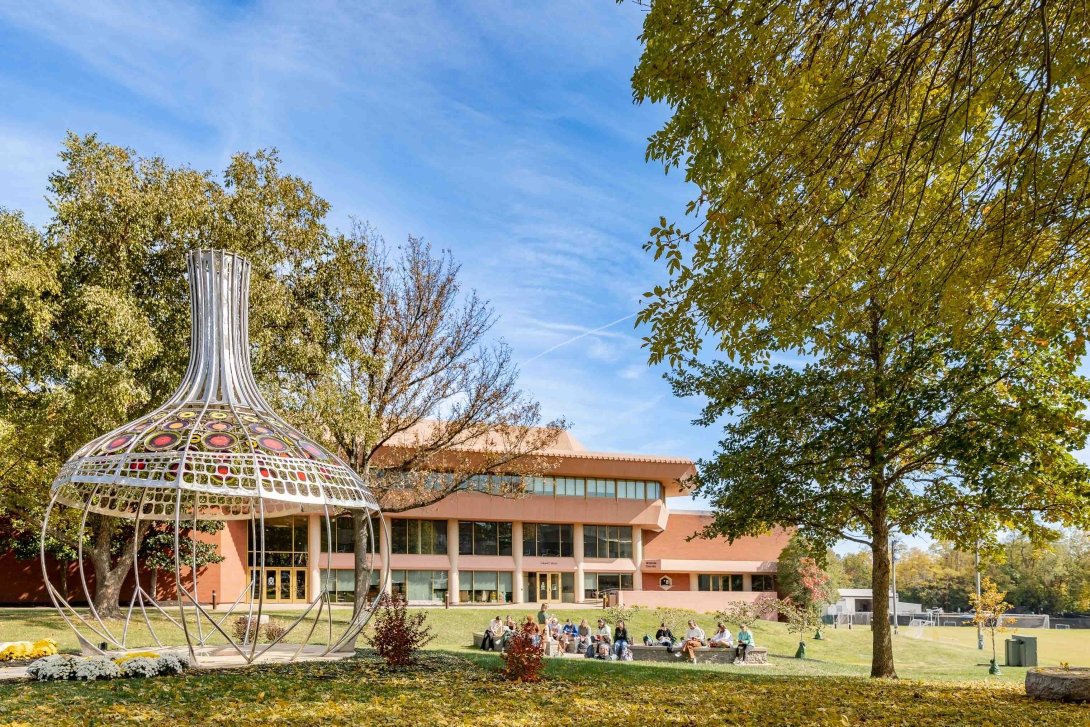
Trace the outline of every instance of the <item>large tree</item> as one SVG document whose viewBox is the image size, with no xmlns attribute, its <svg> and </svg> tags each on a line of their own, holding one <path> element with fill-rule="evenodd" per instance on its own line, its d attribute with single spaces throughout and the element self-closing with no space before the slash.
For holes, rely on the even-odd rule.
<svg viewBox="0 0 1090 727">
<path fill-rule="evenodd" d="M 148 411 L 167 397 L 180 380 L 188 357 L 190 310 L 184 271 L 187 252 L 200 247 L 226 249 L 243 254 L 253 263 L 250 322 L 255 374 L 274 395 L 289 383 L 322 376 L 348 322 L 365 326 L 371 305 L 344 313 L 336 276 L 353 247 L 323 223 L 328 206 L 304 180 L 280 173 L 276 153 L 238 154 L 231 161 L 221 179 L 104 143 L 94 136 L 68 136 L 61 153 L 62 168 L 49 178 L 50 221 L 39 231 L 16 212 L 0 212 L 0 506 L 15 530 L 37 531 L 56 469 L 81 444 Z M 116 615 L 122 584 L 133 563 L 132 538 L 145 536 L 115 519 L 95 516 L 84 550 L 95 571 L 95 606 L 101 614 Z M 60 518 L 53 536 L 59 542 L 73 546 L 73 521 Z"/>
<path fill-rule="evenodd" d="M 999 523 L 1041 536 L 1046 522 L 1084 522 L 1088 518 L 1086 472 L 1069 453 L 1083 445 L 1089 428 L 1081 412 L 1090 390 L 1076 370 L 1086 337 L 1090 168 L 1087 161 L 1090 14 L 1082 6 L 1037 0 L 1016 3 L 798 0 L 794 2 L 655 0 L 645 18 L 643 55 L 633 78 L 635 98 L 669 103 L 673 115 L 649 141 L 648 158 L 681 167 L 697 191 L 683 221 L 660 220 L 647 246 L 665 261 L 672 279 L 651 291 L 640 321 L 651 324 L 650 358 L 677 366 L 676 391 L 708 397 L 702 422 L 710 426 L 730 414 L 718 454 L 701 467 L 698 489 L 718 505 L 719 516 L 709 532 L 735 537 L 776 525 L 795 526 L 814 539 L 852 538 L 870 548 L 875 606 L 872 676 L 895 676 L 888 612 L 890 531 L 929 532 L 955 540 L 983 538 Z M 708 347 L 725 356 L 710 362 Z"/>
<path fill-rule="evenodd" d="M 332 374 L 317 381 L 298 416 L 311 419 L 311 429 L 324 432 L 328 444 L 344 454 L 351 465 L 366 478 L 387 514 L 430 505 L 455 493 L 474 490 L 500 496 L 516 496 L 524 492 L 527 478 L 547 471 L 551 464 L 546 452 L 567 425 L 563 419 L 542 422 L 539 403 L 518 387 L 518 369 L 505 342 L 487 340 L 496 317 L 490 305 L 471 291 L 463 291 L 459 278 L 460 267 L 448 252 L 435 252 L 427 242 L 411 236 L 403 246 L 393 250 L 372 229 L 358 224 L 353 233 L 354 250 L 366 252 L 367 285 L 374 284 L 373 327 L 354 326 L 332 359 Z M 356 606 L 363 607 L 369 587 L 368 521 L 356 512 Z M 343 294 L 352 297 L 347 280 L 342 286 Z"/>
</svg>

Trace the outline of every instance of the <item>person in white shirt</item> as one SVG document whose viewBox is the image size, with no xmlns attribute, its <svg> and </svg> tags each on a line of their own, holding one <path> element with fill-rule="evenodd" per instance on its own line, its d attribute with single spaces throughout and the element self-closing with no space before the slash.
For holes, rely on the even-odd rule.
<svg viewBox="0 0 1090 727">
<path fill-rule="evenodd" d="M 691 663 L 695 663 L 696 658 L 696 649 L 704 646 L 706 638 L 705 632 L 697 626 L 694 620 L 690 619 L 688 622 L 688 629 L 685 635 L 682 650 L 687 656 Z"/>
<path fill-rule="evenodd" d="M 490 623 L 484 634 L 482 642 L 482 650 L 490 651 L 495 649 L 498 645 L 504 633 L 505 627 L 499 616 L 496 616 Z"/>
<path fill-rule="evenodd" d="M 723 623 L 718 623 L 716 632 L 709 640 L 709 647 L 715 647 L 730 648 L 732 645 L 732 635 Z"/>
<path fill-rule="evenodd" d="M 612 641 L 612 633 L 609 626 L 604 619 L 599 618 L 597 623 L 597 627 L 592 631 L 592 643 L 588 648 L 586 654 L 589 657 L 608 658 Z"/>
</svg>

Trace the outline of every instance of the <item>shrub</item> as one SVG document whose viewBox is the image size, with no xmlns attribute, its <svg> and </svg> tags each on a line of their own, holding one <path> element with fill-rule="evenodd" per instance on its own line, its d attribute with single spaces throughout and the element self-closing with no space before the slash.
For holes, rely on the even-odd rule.
<svg viewBox="0 0 1090 727">
<path fill-rule="evenodd" d="M 118 657 L 113 660 L 119 666 L 123 665 L 126 661 L 137 658 L 145 658 L 156 659 L 160 657 L 157 653 L 149 651 L 140 651 L 126 654 L 122 656 Z"/>
<path fill-rule="evenodd" d="M 685 632 L 683 626 L 688 620 L 697 616 L 696 612 L 691 610 L 673 607 L 658 607 L 653 610 L 655 624 L 663 623 L 679 638 Z"/>
<path fill-rule="evenodd" d="M 121 675 L 127 677 L 135 677 L 144 678 L 158 676 L 160 672 L 160 658 L 136 657 L 126 661 L 119 667 Z"/>
<path fill-rule="evenodd" d="M 424 625 L 427 614 L 422 610 L 410 616 L 407 612 L 407 602 L 402 594 L 392 597 L 388 594 L 383 594 L 378 603 L 379 609 L 374 618 L 373 634 L 368 638 L 368 642 L 390 666 L 406 666 L 413 663 L 416 651 L 432 641 L 436 637 L 431 632 L 430 627 Z"/>
<path fill-rule="evenodd" d="M 174 675 L 181 674 L 188 669 L 190 665 L 187 657 L 171 654 L 165 654 L 159 657 L 159 675 Z"/>
<path fill-rule="evenodd" d="M 40 681 L 79 680 L 87 681 L 112 679 L 120 677 L 152 677 L 162 675 L 180 674 L 190 667 L 187 657 L 171 654 L 158 655 L 153 652 L 135 652 L 113 660 L 105 656 L 81 657 L 66 655 L 56 655 L 43 657 L 30 664 L 27 669 L 28 675 Z"/>
<path fill-rule="evenodd" d="M 535 644 L 534 633 L 525 625 L 511 636 L 507 645 L 507 649 L 501 656 L 503 663 L 502 673 L 505 678 L 512 681 L 527 682 L 535 682 L 540 680 L 540 675 L 543 665 L 544 647 L 539 639 Z"/>
<path fill-rule="evenodd" d="M 604 609 L 605 620 L 610 623 L 615 624 L 622 619 L 627 622 L 632 620 L 641 610 L 640 606 L 636 605 L 628 606 L 618 605 Z"/>
<path fill-rule="evenodd" d="M 715 616 L 717 621 L 749 627 L 759 620 L 771 614 L 777 613 L 780 608 L 780 601 L 774 596 L 770 594 L 762 594 L 754 602 L 732 601 L 727 608 L 716 612 Z"/>
<path fill-rule="evenodd" d="M 27 674 L 38 681 L 45 681 L 66 680 L 72 678 L 77 664 L 81 660 L 77 657 L 68 655 L 54 655 L 41 658 L 30 664 L 27 668 Z"/>
<path fill-rule="evenodd" d="M 72 671 L 71 679 L 86 681 L 103 680 L 116 678 L 122 674 L 122 669 L 107 656 L 95 656 L 77 660 Z"/>
<path fill-rule="evenodd" d="M 235 639 L 240 642 L 251 643 L 257 639 L 260 625 L 256 617 L 243 616 L 235 619 L 232 623 L 232 632 Z"/>
<path fill-rule="evenodd" d="M 287 628 L 279 621 L 270 620 L 264 627 L 264 631 L 265 639 L 269 642 L 275 641 L 283 636 L 287 633 Z"/>
</svg>

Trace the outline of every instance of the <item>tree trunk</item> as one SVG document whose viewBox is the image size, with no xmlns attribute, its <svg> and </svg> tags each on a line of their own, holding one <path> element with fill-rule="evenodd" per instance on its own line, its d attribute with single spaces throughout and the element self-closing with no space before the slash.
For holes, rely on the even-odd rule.
<svg viewBox="0 0 1090 727">
<path fill-rule="evenodd" d="M 888 548 L 889 534 L 883 499 L 881 503 L 882 513 L 875 512 L 875 523 L 873 527 L 872 554 L 872 659 L 871 677 L 897 678 L 894 663 L 891 632 L 889 594 L 890 590 L 891 568 Z"/>
<path fill-rule="evenodd" d="M 133 565 L 133 538 L 140 534 L 135 533 L 125 541 L 115 562 L 112 553 L 112 546 L 117 527 L 117 520 L 113 518 L 97 517 L 94 529 L 95 537 L 88 553 L 95 573 L 95 590 L 93 600 L 94 607 L 101 618 L 121 618 L 120 598 L 122 586 Z"/>
</svg>

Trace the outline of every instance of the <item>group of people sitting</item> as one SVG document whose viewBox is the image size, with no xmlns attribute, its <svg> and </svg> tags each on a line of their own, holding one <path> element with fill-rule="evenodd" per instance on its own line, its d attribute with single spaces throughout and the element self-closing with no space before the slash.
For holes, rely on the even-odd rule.
<svg viewBox="0 0 1090 727">
<path fill-rule="evenodd" d="M 618 620 L 614 629 L 602 618 L 597 619 L 597 624 L 593 627 L 583 618 L 577 626 L 569 617 L 563 624 L 549 612 L 549 605 L 543 603 L 535 619 L 528 614 L 520 627 L 509 615 L 505 620 L 496 615 L 485 631 L 481 648 L 487 651 L 496 650 L 505 651 L 512 636 L 519 630 L 530 634 L 534 644 L 556 642 L 559 653 L 567 652 L 573 643 L 576 653 L 592 658 L 631 661 L 632 653 L 629 647 L 631 639 L 624 620 Z M 678 641 L 666 623 L 662 622 L 653 640 L 648 634 L 644 636 L 644 646 L 662 646 L 677 657 L 686 656 L 690 662 L 696 662 L 696 650 L 704 646 L 736 650 L 734 664 L 743 663 L 755 644 L 753 635 L 746 625 L 742 624 L 735 639 L 723 623 L 718 623 L 716 632 L 710 639 L 694 620 L 690 619 L 684 637 Z"/>
<path fill-rule="evenodd" d="M 717 629 L 711 638 L 707 638 L 705 631 L 691 618 L 688 622 L 688 629 L 679 643 L 665 622 L 661 623 L 653 641 L 648 635 L 643 638 L 646 646 L 660 645 L 665 647 L 668 653 L 672 653 L 679 658 L 684 654 L 690 662 L 695 662 L 697 649 L 704 646 L 736 650 L 734 664 L 744 663 L 748 654 L 755 646 L 754 636 L 745 624 L 740 624 L 736 641 L 723 622 L 717 623 Z"/>
<path fill-rule="evenodd" d="M 568 652 L 570 645 L 574 644 L 576 653 L 596 658 L 631 660 L 631 652 L 627 649 L 630 639 L 623 620 L 619 621 L 615 631 L 600 617 L 593 628 L 585 618 L 577 625 L 569 617 L 563 624 L 549 612 L 549 604 L 542 604 L 536 620 L 528 614 L 520 626 L 509 616 L 502 620 L 498 615 L 491 621 L 484 634 L 481 649 L 505 651 L 508 644 L 515 631 L 522 631 L 530 634 L 534 644 L 555 642 L 560 653 Z"/>
</svg>

